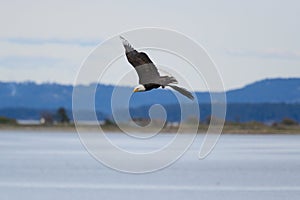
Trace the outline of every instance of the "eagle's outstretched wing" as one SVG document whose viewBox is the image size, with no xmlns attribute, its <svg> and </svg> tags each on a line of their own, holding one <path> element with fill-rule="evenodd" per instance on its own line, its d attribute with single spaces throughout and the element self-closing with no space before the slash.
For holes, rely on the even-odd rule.
<svg viewBox="0 0 300 200">
<path fill-rule="evenodd" d="M 126 39 L 120 36 L 121 39 L 123 43 L 123 45 L 125 49 L 125 53 L 128 61 L 135 69 L 139 77 L 139 84 L 143 84 L 154 83 L 160 84 L 160 75 L 156 67 L 147 54 L 143 52 L 139 52 L 134 49 Z"/>
<path fill-rule="evenodd" d="M 121 36 L 119 37 L 121 38 L 124 48 L 125 48 L 125 52 L 127 59 L 131 65 L 135 68 L 139 77 L 139 84 L 145 85 L 146 84 L 150 84 L 148 83 L 155 84 L 161 86 L 168 86 L 172 88 L 187 97 L 192 100 L 194 99 L 193 95 L 187 90 L 184 88 L 169 84 L 176 84 L 177 80 L 172 76 L 160 76 L 160 75 L 156 67 L 147 54 L 143 52 L 139 52 L 134 49 L 126 39 Z"/>
</svg>

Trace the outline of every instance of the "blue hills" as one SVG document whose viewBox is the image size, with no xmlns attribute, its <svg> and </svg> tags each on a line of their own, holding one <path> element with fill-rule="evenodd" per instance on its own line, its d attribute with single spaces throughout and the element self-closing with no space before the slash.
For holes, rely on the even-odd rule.
<svg viewBox="0 0 300 200">
<path fill-rule="evenodd" d="M 227 101 L 231 103 L 295 103 L 300 102 L 300 78 L 292 78 L 286 79 L 279 78 L 275 79 L 267 79 L 250 84 L 244 87 L 239 89 L 233 90 L 227 92 Z"/>
<path fill-rule="evenodd" d="M 35 110 L 53 110 L 64 106 L 67 110 L 72 110 L 72 99 L 73 85 L 66 85 L 50 83 L 37 84 L 33 82 L 25 82 L 21 83 L 11 82 L 0 82 L 0 115 L 11 115 L 9 117 L 22 118 L 22 108 L 24 116 L 27 109 Z M 300 103 L 300 78 L 289 78 L 285 79 L 281 78 L 276 78 L 272 79 L 267 79 L 255 82 L 244 87 L 226 92 L 227 98 L 227 103 L 232 104 L 244 104 L 283 103 L 287 104 Z M 178 101 L 174 94 L 169 90 L 160 89 L 142 93 L 136 93 L 131 96 L 129 103 L 131 109 L 140 111 L 140 108 L 155 104 L 161 104 L 168 107 L 172 110 L 170 106 L 178 104 Z M 95 109 L 104 116 L 110 116 L 112 112 L 111 109 L 111 96 L 115 86 L 111 85 L 95 84 L 85 86 L 83 85 L 76 86 L 85 91 L 91 91 L 92 88 L 96 88 L 95 99 Z M 200 104 L 210 104 L 210 97 L 208 92 L 197 92 L 195 93 Z M 131 93 L 133 89 L 129 87 L 116 86 L 121 93 Z M 117 98 L 116 103 L 119 107 L 120 110 L 124 104 L 123 98 Z M 11 113 L 11 109 L 18 109 L 19 113 L 17 117 Z M 184 97 L 179 100 L 187 104 L 188 104 L 190 100 Z M 81 97 L 84 103 L 85 95 Z M 82 108 L 84 111 L 84 106 Z M 36 116 L 31 118 L 36 118 Z"/>
</svg>

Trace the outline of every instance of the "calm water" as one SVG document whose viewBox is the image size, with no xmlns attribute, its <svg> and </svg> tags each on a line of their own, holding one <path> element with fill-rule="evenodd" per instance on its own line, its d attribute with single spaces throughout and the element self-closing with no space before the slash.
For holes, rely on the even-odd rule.
<svg viewBox="0 0 300 200">
<path fill-rule="evenodd" d="M 0 200 L 29 199 L 52 199 L 90 199 L 152 199 L 231 199 L 263 199 L 265 200 L 300 199 L 300 135 L 222 135 L 214 151 L 205 160 L 198 160 L 197 154 L 204 136 L 198 137 L 188 152 L 178 161 L 166 169 L 153 173 L 137 175 L 122 173 L 109 169 L 92 158 L 85 150 L 81 144 L 77 135 L 73 133 L 44 133 L 32 132 L 0 131 Z M 112 137 L 125 146 L 131 142 L 118 134 L 112 134 Z M 131 147 L 141 151 L 142 146 Z M 166 135 L 163 140 L 168 140 L 170 136 Z"/>
</svg>

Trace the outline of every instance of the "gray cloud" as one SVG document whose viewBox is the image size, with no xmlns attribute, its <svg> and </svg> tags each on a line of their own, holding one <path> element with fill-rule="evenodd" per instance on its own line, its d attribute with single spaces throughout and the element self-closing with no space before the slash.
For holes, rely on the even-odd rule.
<svg viewBox="0 0 300 200">
<path fill-rule="evenodd" d="M 3 67 L 15 68 L 34 67 L 38 67 L 38 66 L 42 67 L 46 67 L 55 65 L 63 61 L 63 59 L 50 57 L 32 56 L 7 56 L 5 57 L 0 57 L 0 66 Z"/>
<path fill-rule="evenodd" d="M 52 44 L 69 45 L 88 46 L 95 46 L 100 43 L 100 40 L 82 39 L 70 39 L 52 38 L 28 38 L 16 37 L 13 37 L 9 38 L 1 38 L 0 41 L 3 41 L 11 43 L 29 45 L 39 45 Z"/>
<path fill-rule="evenodd" d="M 226 52 L 227 55 L 239 57 L 253 57 L 265 59 L 271 59 L 290 60 L 300 60 L 300 52 L 296 51 L 286 50 L 278 49 L 274 49 L 256 50 L 252 50 L 234 49 L 236 50 L 231 49 L 227 49 Z"/>
</svg>

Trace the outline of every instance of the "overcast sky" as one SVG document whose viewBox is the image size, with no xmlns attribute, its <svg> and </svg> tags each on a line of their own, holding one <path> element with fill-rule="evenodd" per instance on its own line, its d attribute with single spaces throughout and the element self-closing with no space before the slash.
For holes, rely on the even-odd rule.
<svg viewBox="0 0 300 200">
<path fill-rule="evenodd" d="M 260 0 L 244 1 L 236 0 L 216 1 L 212 0 L 206 1 L 160 1 L 156 0 L 150 1 L 67 1 L 35 1 L 31 0 L 23 1 L 8 1 L 0 0 L 0 81 L 19 81 L 54 82 L 72 84 L 82 62 L 98 44 L 110 37 L 124 31 L 142 27 L 158 27 L 176 30 L 192 38 L 204 47 L 216 64 L 222 76 L 226 89 L 231 89 L 241 87 L 249 83 L 266 78 L 279 77 L 300 77 L 300 1 L 278 1 L 272 0 L 268 1 Z"/>
</svg>

